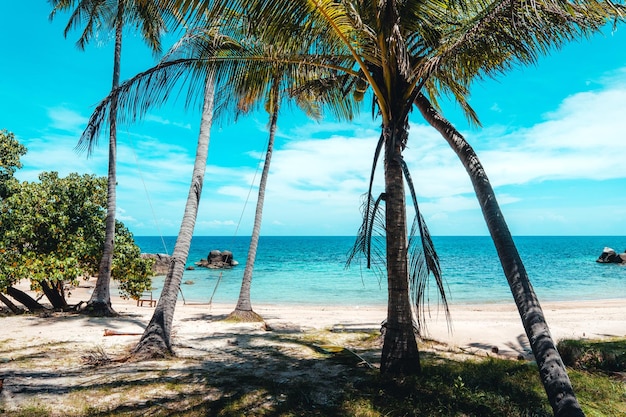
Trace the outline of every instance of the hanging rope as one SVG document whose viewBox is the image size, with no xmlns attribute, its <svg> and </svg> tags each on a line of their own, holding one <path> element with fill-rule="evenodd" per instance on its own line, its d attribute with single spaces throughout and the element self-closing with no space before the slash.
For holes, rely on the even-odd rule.
<svg viewBox="0 0 626 417">
<path fill-rule="evenodd" d="M 163 235 L 160 229 L 159 224 L 157 220 L 155 211 L 151 201 L 149 193 L 142 173 L 137 155 L 135 151 L 133 143 L 127 128 L 126 131 L 131 150 L 133 154 L 137 168 L 146 196 L 153 218 L 156 227 L 164 249 L 166 254 L 170 256 L 170 253 L 165 242 Z"/>
<path fill-rule="evenodd" d="M 249 188 L 248 193 L 237 224 L 234 235 L 233 234 L 232 242 L 234 242 L 234 238 L 236 237 L 244 214 L 252 192 L 261 164 L 261 162 L 265 157 L 262 153 L 257 163 L 255 172 Z"/>
<path fill-rule="evenodd" d="M 148 190 L 139 162 L 128 128 L 126 131 L 128 141 L 137 167 L 137 171 L 141 180 L 152 215 L 154 223 L 162 243 L 164 250 L 167 255 L 171 255 L 167 247 L 157 219 L 153 204 L 152 204 Z M 265 155 L 262 152 L 256 165 L 256 169 L 249 188 L 235 231 L 231 239 L 231 247 L 234 246 L 234 242 L 236 237 L 253 190 L 261 166 L 261 162 L 265 159 Z M 221 271 L 208 303 L 210 307 L 214 297 L 222 279 L 222 274 Z M 189 304 L 185 300 L 182 288 L 178 288 L 185 305 Z"/>
</svg>

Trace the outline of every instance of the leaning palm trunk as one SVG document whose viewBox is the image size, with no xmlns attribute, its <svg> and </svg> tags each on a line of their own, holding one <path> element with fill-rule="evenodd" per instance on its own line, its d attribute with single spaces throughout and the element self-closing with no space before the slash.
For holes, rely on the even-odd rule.
<svg viewBox="0 0 626 417">
<path fill-rule="evenodd" d="M 575 395 L 565 367 L 553 341 L 540 305 L 501 211 L 492 188 L 483 167 L 474 151 L 461 134 L 444 118 L 436 111 L 425 96 L 419 95 L 416 100 L 417 106 L 428 123 L 439 131 L 460 159 L 469 174 L 489 230 L 515 301 L 540 372 L 540 376 L 555 416 L 584 416 Z"/>
<path fill-rule="evenodd" d="M 406 125 L 398 126 L 391 126 L 383 127 L 385 143 L 384 175 L 385 179 L 385 207 L 386 241 L 388 292 L 388 310 L 381 359 L 381 373 L 400 374 L 414 374 L 420 371 L 419 353 L 413 323 L 413 314 L 409 292 L 408 247 L 405 192 L 401 159 L 401 154 L 407 135 Z"/>
<path fill-rule="evenodd" d="M 277 123 L 279 109 L 278 100 L 278 87 L 276 82 L 272 92 L 273 97 L 272 110 L 270 121 L 270 129 L 267 150 L 263 169 L 260 181 L 253 228 L 239 296 L 235 310 L 227 317 L 229 319 L 252 322 L 259 321 L 263 321 L 262 317 L 253 311 L 251 304 L 251 294 L 250 294 L 253 270 L 259 241 L 261 227 L 265 193 L 272 155 Z"/>
<path fill-rule="evenodd" d="M 199 206 L 205 173 L 213 114 L 214 86 L 214 77 L 209 75 L 205 86 L 204 101 L 198 141 L 191 184 L 180 229 L 175 246 L 167 276 L 166 276 L 161 294 L 152 317 L 140 340 L 133 350 L 133 356 L 140 359 L 164 357 L 173 355 L 171 343 L 172 322 L 181 282 L 187 260 Z"/>
<path fill-rule="evenodd" d="M 111 269 L 113 260 L 115 233 L 116 191 L 116 143 L 118 98 L 115 92 L 111 100 L 110 113 L 110 127 L 107 194 L 107 211 L 104 242 L 103 247 L 103 253 L 100 263 L 98 276 L 94 290 L 85 308 L 86 313 L 101 316 L 111 316 L 116 314 L 111 305 L 110 291 Z M 122 38 L 123 1 L 119 1 L 114 52 L 114 59 L 112 89 L 113 92 L 119 86 Z"/>
</svg>

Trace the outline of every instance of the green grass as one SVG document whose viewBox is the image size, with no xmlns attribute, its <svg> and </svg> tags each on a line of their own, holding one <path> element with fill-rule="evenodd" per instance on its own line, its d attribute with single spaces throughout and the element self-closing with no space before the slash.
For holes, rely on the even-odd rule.
<svg viewBox="0 0 626 417">
<path fill-rule="evenodd" d="M 200 361 L 187 368 L 178 367 L 175 371 L 169 371 L 168 361 L 162 361 L 163 370 L 152 377 L 143 377 L 138 381 L 119 379 L 108 384 L 82 387 L 68 398 L 78 411 L 60 414 L 61 408 L 32 403 L 15 413 L 2 415 L 21 417 L 42 417 L 65 415 L 69 417 L 132 417 L 145 415 L 174 417 L 179 416 L 193 417 L 208 416 L 228 417 L 241 416 L 381 417 L 392 416 L 539 417 L 552 415 L 535 363 L 491 358 L 479 358 L 460 361 L 430 353 L 422 353 L 422 375 L 396 379 L 381 376 L 378 371 L 359 366 L 354 356 L 341 353 L 320 354 L 311 359 L 287 360 L 276 352 L 257 365 L 267 369 L 267 373 L 256 373 L 229 367 L 203 368 Z M 602 417 L 626 415 L 626 383 L 604 368 L 607 360 L 594 360 L 583 365 L 577 358 L 578 369 L 570 368 L 569 374 L 579 401 L 588 417 Z M 626 346 L 626 340 L 578 341 L 566 342 L 576 347 L 576 358 L 614 356 L 618 359 Z M 98 404 L 88 398 L 104 397 L 112 388 L 118 394 L 117 401 Z M 327 341 L 321 334 L 318 340 L 307 337 L 303 344 L 322 344 Z M 320 368 L 328 372 L 325 378 L 316 377 Z M 283 373 L 286 369 L 295 371 L 286 378 Z"/>
<path fill-rule="evenodd" d="M 626 415 L 626 339 L 592 340 L 577 340 L 567 339 L 559 342 L 557 346 L 565 364 L 571 368 L 569 375 L 575 390 L 578 399 L 588 417 L 620 415 Z"/>
<path fill-rule="evenodd" d="M 559 342 L 557 346 L 565 364 L 570 367 L 583 370 L 616 372 L 626 372 L 626 339 L 594 340 L 577 340 L 567 339 Z"/>
</svg>

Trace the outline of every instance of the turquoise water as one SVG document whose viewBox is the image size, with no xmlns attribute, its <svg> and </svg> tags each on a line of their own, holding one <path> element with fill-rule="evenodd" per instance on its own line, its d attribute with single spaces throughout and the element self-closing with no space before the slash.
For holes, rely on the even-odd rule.
<svg viewBox="0 0 626 417">
<path fill-rule="evenodd" d="M 354 237 L 261 237 L 256 258 L 252 286 L 252 303 L 364 306 L 386 304 L 386 283 L 372 271 L 353 263 L 349 269 L 345 268 L 346 256 L 354 241 Z M 606 245 L 620 252 L 626 249 L 626 237 L 593 237 L 516 237 L 515 241 L 536 291 L 541 301 L 593 300 L 619 298 L 626 299 L 626 267 L 614 264 L 597 264 L 595 260 Z M 434 243 L 440 259 L 450 303 L 509 303 L 512 298 L 490 237 L 446 237 L 434 237 Z M 198 269 L 185 272 L 183 279 L 194 283 L 182 285 L 182 297 L 188 302 L 207 302 L 212 298 L 213 303 L 236 303 L 247 255 L 249 237 L 193 237 L 188 262 L 190 266 L 214 249 L 232 251 L 240 265 L 230 270 L 216 270 Z M 160 237 L 140 237 L 134 237 L 142 251 L 148 253 L 172 253 L 176 237 L 164 237 L 166 250 Z M 163 277 L 155 277 L 153 282 L 158 292 L 162 285 Z M 429 291 L 431 304 L 437 301 L 435 289 Z"/>
</svg>

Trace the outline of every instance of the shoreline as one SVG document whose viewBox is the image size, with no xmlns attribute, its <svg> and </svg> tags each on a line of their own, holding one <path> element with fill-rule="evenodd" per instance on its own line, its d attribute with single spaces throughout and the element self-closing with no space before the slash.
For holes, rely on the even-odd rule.
<svg viewBox="0 0 626 417">
<path fill-rule="evenodd" d="M 512 301 L 508 303 L 468 304 L 449 304 L 451 323 L 447 322 L 444 309 L 439 305 L 434 305 L 426 315 L 426 330 L 422 335 L 424 343 L 433 340 L 452 349 L 458 349 L 480 355 L 489 355 L 493 348 L 497 346 L 500 356 L 507 357 L 529 356 L 528 342 L 516 307 Z M 116 289 L 112 287 L 112 306 L 119 316 L 111 318 L 93 318 L 84 316 L 66 315 L 67 319 L 49 320 L 32 315 L 10 316 L 0 318 L 5 326 L 5 332 L 18 339 L 40 339 L 45 342 L 76 337 L 82 341 L 95 345 L 109 343 L 103 335 L 104 327 L 126 332 L 142 333 L 153 313 L 155 307 L 137 306 L 136 300 L 123 300 L 117 293 Z M 378 332 L 387 314 L 385 305 L 356 305 L 352 306 L 258 303 L 253 301 L 253 310 L 264 318 L 268 326 L 275 329 L 292 329 L 299 332 L 333 329 Z M 614 337 L 626 337 L 626 299 L 607 299 L 603 300 L 551 301 L 541 303 L 554 342 L 567 338 L 580 339 L 584 338 L 603 339 Z M 175 339 L 187 340 L 196 338 L 201 334 L 221 332 L 228 326 L 220 320 L 233 311 L 236 303 L 215 302 L 211 304 L 190 303 L 185 304 L 179 299 L 175 310 L 173 328 Z M 95 280 L 90 280 L 75 288 L 68 300 L 71 305 L 88 299 Z M 24 326 L 35 321 L 43 327 Z M 239 325 L 258 327 L 259 323 Z M 88 332 L 82 331 L 80 323 L 87 328 Z"/>
</svg>

